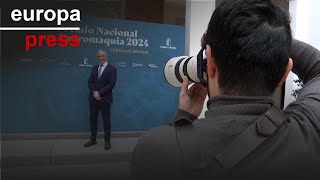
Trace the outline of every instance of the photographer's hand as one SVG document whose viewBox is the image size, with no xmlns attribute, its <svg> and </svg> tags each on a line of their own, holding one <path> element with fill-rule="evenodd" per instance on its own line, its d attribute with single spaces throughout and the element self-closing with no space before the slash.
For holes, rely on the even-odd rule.
<svg viewBox="0 0 320 180">
<path fill-rule="evenodd" d="M 188 89 L 189 80 L 188 79 L 185 75 L 183 78 L 183 82 L 180 94 L 179 101 L 179 109 L 183 110 L 192 114 L 196 116 L 197 117 L 199 116 L 202 110 L 203 106 L 207 93 L 207 89 L 200 83 L 194 83 L 190 89 Z"/>
</svg>

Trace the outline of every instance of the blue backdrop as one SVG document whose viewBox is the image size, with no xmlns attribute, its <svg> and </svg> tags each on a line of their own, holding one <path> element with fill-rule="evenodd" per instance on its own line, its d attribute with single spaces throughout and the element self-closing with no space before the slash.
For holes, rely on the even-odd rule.
<svg viewBox="0 0 320 180">
<path fill-rule="evenodd" d="M 81 32 L 60 32 L 57 33 L 75 34 L 80 35 L 81 47 L 56 47 L 52 48 L 48 47 L 34 48 L 27 52 L 25 50 L 25 35 L 36 32 L 11 32 L 2 33 L 2 49 L 4 56 L 1 60 L 1 83 L 2 87 L 1 96 L 2 105 L 1 122 L 2 133 L 28 133 L 89 132 L 89 120 L 88 89 L 87 82 L 92 66 L 97 64 L 96 51 L 103 48 L 108 54 L 108 62 L 116 67 L 118 71 L 118 79 L 114 91 L 114 102 L 111 109 L 111 119 L 112 131 L 129 131 L 146 130 L 155 126 L 169 123 L 177 110 L 179 89 L 169 85 L 163 77 L 163 68 L 165 64 L 171 57 L 184 55 L 184 27 L 168 25 L 90 17 L 83 17 L 80 24 Z M 37 32 L 41 34 L 58 34 L 55 32 Z M 99 117 L 99 129 L 102 130 L 102 124 L 101 117 Z"/>
</svg>

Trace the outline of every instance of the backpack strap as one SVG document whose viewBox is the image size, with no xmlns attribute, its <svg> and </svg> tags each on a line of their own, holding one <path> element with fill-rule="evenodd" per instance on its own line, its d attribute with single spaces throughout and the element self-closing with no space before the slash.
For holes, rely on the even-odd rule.
<svg viewBox="0 0 320 180">
<path fill-rule="evenodd" d="M 274 104 L 267 112 L 262 115 L 250 126 L 245 130 L 233 141 L 220 153 L 215 156 L 216 160 L 225 168 L 232 168 L 245 157 L 257 147 L 261 144 L 270 136 L 282 125 L 286 118 L 285 114 L 277 107 Z"/>
</svg>

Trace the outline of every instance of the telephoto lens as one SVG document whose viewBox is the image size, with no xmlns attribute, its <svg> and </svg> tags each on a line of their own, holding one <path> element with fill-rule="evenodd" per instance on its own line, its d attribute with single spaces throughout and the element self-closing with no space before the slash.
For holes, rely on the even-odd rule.
<svg viewBox="0 0 320 180">
<path fill-rule="evenodd" d="M 174 57 L 169 60 L 165 65 L 164 70 L 164 75 L 167 82 L 173 86 L 177 87 L 181 87 L 183 82 L 183 76 L 187 76 L 190 84 L 196 82 L 200 82 L 205 86 L 207 86 L 207 60 L 205 54 L 205 50 L 203 47 L 198 54 L 197 56 L 184 56 Z"/>
</svg>

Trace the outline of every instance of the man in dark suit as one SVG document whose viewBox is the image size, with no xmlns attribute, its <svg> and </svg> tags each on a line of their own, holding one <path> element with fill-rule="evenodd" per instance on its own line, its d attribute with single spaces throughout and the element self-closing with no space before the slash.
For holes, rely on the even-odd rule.
<svg viewBox="0 0 320 180">
<path fill-rule="evenodd" d="M 113 96 L 112 91 L 116 83 L 117 77 L 117 69 L 113 66 L 107 62 L 107 57 L 106 52 L 102 50 L 97 50 L 97 56 L 99 64 L 93 67 L 88 81 L 88 85 L 90 90 L 89 99 L 88 97 L 90 109 L 90 127 L 91 133 L 90 140 L 84 144 L 84 147 L 88 147 L 97 144 L 96 138 L 97 134 L 98 122 L 98 115 L 100 110 L 102 116 L 104 129 L 105 150 L 109 150 L 111 148 L 110 139 L 111 134 L 110 111 L 111 105 L 113 101 Z"/>
</svg>

